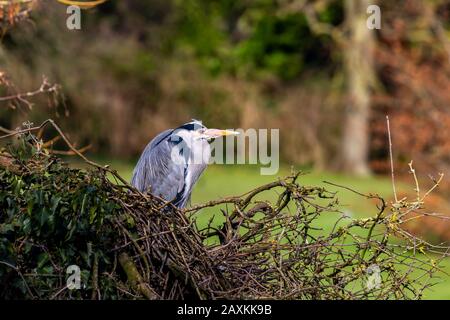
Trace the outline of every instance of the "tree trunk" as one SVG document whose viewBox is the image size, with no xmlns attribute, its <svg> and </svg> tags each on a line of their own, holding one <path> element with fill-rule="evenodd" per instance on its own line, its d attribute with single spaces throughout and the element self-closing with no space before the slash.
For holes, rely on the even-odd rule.
<svg viewBox="0 0 450 320">
<path fill-rule="evenodd" d="M 370 171 L 368 164 L 369 140 L 370 85 L 373 78 L 373 59 L 374 31 L 367 28 L 366 21 L 368 17 L 366 11 L 370 4 L 368 0 L 345 0 L 346 21 L 348 29 L 348 37 L 343 51 L 345 68 L 347 83 L 348 100 L 345 110 L 344 119 L 342 149 L 341 161 L 343 170 L 351 174 L 364 175 L 368 175 Z"/>
</svg>

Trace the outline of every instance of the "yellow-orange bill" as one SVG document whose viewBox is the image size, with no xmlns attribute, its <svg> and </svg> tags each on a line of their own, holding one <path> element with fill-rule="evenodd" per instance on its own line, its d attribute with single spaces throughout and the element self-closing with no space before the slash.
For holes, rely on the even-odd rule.
<svg viewBox="0 0 450 320">
<path fill-rule="evenodd" d="M 204 133 L 207 136 L 212 138 L 224 136 L 234 135 L 238 135 L 240 133 L 235 131 L 230 130 L 214 129 L 206 129 Z"/>
</svg>

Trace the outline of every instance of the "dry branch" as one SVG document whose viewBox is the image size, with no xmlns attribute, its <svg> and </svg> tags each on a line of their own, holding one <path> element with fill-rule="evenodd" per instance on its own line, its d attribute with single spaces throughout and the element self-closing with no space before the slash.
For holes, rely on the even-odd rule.
<svg viewBox="0 0 450 320">
<path fill-rule="evenodd" d="M 129 281 L 130 281 L 132 287 L 146 297 L 147 299 L 152 300 L 158 299 L 158 296 L 149 288 L 147 283 L 145 283 L 142 277 L 139 273 L 136 266 L 130 258 L 126 253 L 121 253 L 119 256 L 119 261 L 122 267 L 127 275 Z"/>
</svg>

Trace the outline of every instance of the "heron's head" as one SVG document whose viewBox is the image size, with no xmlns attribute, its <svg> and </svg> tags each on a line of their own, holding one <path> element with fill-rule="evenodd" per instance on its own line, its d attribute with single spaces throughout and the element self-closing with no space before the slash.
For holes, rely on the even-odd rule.
<svg viewBox="0 0 450 320">
<path fill-rule="evenodd" d="M 213 129 L 205 127 L 200 121 L 196 120 L 192 120 L 191 122 L 186 123 L 179 127 L 174 130 L 174 135 L 179 137 L 186 141 L 188 140 L 195 141 L 211 141 L 214 139 L 225 136 L 234 135 L 238 135 L 239 133 L 235 131 L 229 130 L 217 129 Z"/>
</svg>

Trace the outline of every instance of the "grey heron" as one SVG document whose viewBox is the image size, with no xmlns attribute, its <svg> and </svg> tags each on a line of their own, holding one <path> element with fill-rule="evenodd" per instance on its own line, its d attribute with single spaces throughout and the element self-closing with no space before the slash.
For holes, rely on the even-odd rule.
<svg viewBox="0 0 450 320">
<path fill-rule="evenodd" d="M 169 129 L 162 132 L 149 142 L 142 154 L 133 172 L 131 184 L 142 192 L 149 192 L 166 200 L 171 202 L 176 206 L 183 209 L 187 204 L 189 200 L 194 186 L 208 165 L 211 155 L 211 149 L 209 144 L 213 139 L 229 135 L 235 135 L 238 133 L 230 130 L 210 129 L 206 128 L 200 121 L 194 120 L 174 129 Z"/>
</svg>

